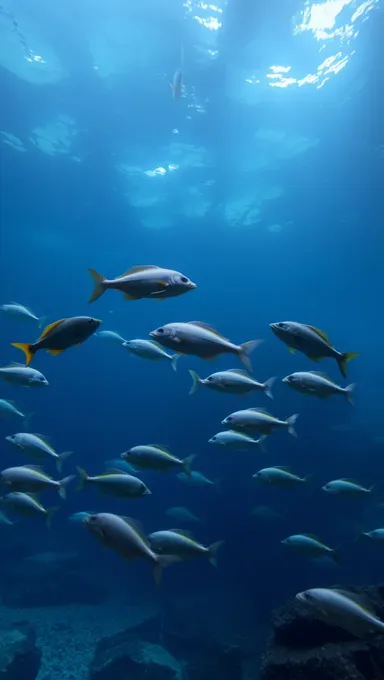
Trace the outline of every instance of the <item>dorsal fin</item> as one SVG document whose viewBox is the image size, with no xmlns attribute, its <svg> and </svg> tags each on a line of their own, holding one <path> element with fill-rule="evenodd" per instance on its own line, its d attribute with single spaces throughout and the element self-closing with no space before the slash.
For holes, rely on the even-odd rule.
<svg viewBox="0 0 384 680">
<path fill-rule="evenodd" d="M 120 517 L 126 524 L 130 526 L 141 539 L 147 543 L 147 539 L 144 532 L 142 524 L 137 520 L 130 517 L 124 516 L 120 516 Z"/>
<path fill-rule="evenodd" d="M 129 476 L 129 474 L 125 471 L 121 469 L 117 468 L 108 468 L 102 473 L 98 476 L 100 477 L 118 474 L 124 476 Z"/>
<path fill-rule="evenodd" d="M 25 368 L 25 364 L 24 364 L 17 362 L 13 362 L 13 361 L 8 364 L 4 366 L 0 367 L 3 368 L 14 368 L 18 367 Z"/>
<path fill-rule="evenodd" d="M 362 486 L 354 479 L 350 478 L 339 478 L 339 482 L 340 481 L 351 483 L 358 486 Z"/>
<path fill-rule="evenodd" d="M 321 377 L 328 381 L 330 383 L 337 385 L 337 383 L 329 377 L 326 373 L 321 371 L 317 371 L 311 370 L 312 371 L 308 371 L 308 373 Z"/>
<path fill-rule="evenodd" d="M 322 542 L 316 535 L 308 533 L 304 533 L 300 535 L 315 541 L 321 544 L 321 545 L 325 545 Z"/>
<path fill-rule="evenodd" d="M 246 410 L 248 410 L 249 411 L 262 413 L 266 415 L 274 418 L 274 416 L 268 412 L 266 408 L 262 407 L 252 407 Z"/>
<path fill-rule="evenodd" d="M 251 377 L 248 372 L 247 370 L 243 369 L 233 368 L 235 369 L 228 369 L 225 371 L 223 372 L 229 373 L 233 373 L 246 376 L 249 377 Z"/>
<path fill-rule="evenodd" d="M 42 434 L 38 433 L 32 433 L 33 435 L 34 436 L 38 438 L 45 444 L 49 446 L 50 446 L 49 438 L 46 436 Z"/>
<path fill-rule="evenodd" d="M 345 597 L 352 601 L 363 609 L 368 613 L 376 617 L 376 615 L 369 600 L 363 595 L 337 588 L 331 588 L 332 591 L 338 593 L 344 597 Z"/>
<path fill-rule="evenodd" d="M 61 319 L 57 321 L 50 324 L 44 329 L 37 342 L 38 342 L 44 338 L 57 327 L 61 324 L 63 323 L 64 319 Z"/>
<path fill-rule="evenodd" d="M 308 329 L 309 328 L 313 331 L 320 337 L 330 346 L 332 346 L 328 336 L 326 332 L 316 327 L 311 325 L 307 325 Z"/>
<path fill-rule="evenodd" d="M 32 464 L 27 464 L 20 467 L 43 473 L 44 471 L 42 467 L 43 466 Z"/>
<path fill-rule="evenodd" d="M 189 321 L 188 324 L 200 327 L 211 332 L 217 336 L 225 340 L 228 340 L 212 326 L 209 324 L 205 322 L 199 321 Z"/>
<path fill-rule="evenodd" d="M 151 446 L 160 450 L 165 453 L 172 455 L 170 451 L 167 446 L 160 444 L 152 444 L 148 445 Z"/>
<path fill-rule="evenodd" d="M 274 465 L 273 468 L 287 472 L 291 473 L 291 470 L 289 466 L 281 465 Z"/>
<path fill-rule="evenodd" d="M 137 273 L 151 269 L 159 269 L 159 267 L 155 265 L 138 265 L 132 267 L 125 272 L 121 275 L 117 277 L 116 278 L 115 280 L 125 277 L 131 274 Z"/>
</svg>

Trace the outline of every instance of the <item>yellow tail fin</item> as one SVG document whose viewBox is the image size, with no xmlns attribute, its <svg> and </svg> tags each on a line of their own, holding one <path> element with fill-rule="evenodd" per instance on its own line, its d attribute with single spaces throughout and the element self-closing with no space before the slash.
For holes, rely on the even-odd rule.
<svg viewBox="0 0 384 680">
<path fill-rule="evenodd" d="M 346 352 L 348 353 L 343 353 L 338 360 L 339 367 L 343 377 L 347 377 L 347 363 L 353 359 L 359 356 L 359 353 L 353 352 Z"/>
<path fill-rule="evenodd" d="M 88 270 L 92 278 L 94 285 L 94 289 L 89 301 L 90 304 L 102 296 L 105 291 L 105 287 L 104 284 L 105 278 L 94 269 L 89 268 Z"/>
<path fill-rule="evenodd" d="M 24 365 L 28 366 L 31 362 L 34 356 L 33 345 L 26 343 L 11 343 L 14 347 L 18 348 L 24 352 L 25 354 L 26 360 L 26 364 Z"/>
</svg>

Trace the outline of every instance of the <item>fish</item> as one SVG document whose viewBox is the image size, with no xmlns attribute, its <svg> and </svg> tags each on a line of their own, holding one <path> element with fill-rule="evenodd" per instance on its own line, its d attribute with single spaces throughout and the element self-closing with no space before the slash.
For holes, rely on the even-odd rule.
<svg viewBox="0 0 384 680">
<path fill-rule="evenodd" d="M 237 429 L 237 428 L 260 432 L 261 434 L 268 435 L 275 429 L 287 428 L 288 432 L 291 436 L 298 437 L 294 426 L 300 414 L 294 414 L 286 420 L 280 420 L 270 414 L 265 410 L 260 408 L 250 408 L 238 411 L 231 414 L 224 419 L 221 424 L 228 425 L 232 428 Z"/>
<path fill-rule="evenodd" d="M 155 553 L 160 554 L 164 554 L 175 555 L 183 560 L 188 560 L 197 557 L 206 557 L 213 566 L 217 567 L 217 553 L 220 547 L 223 545 L 224 541 L 218 541 L 207 547 L 196 541 L 193 537 L 191 533 L 185 530 L 174 529 L 153 532 L 148 538 L 151 546 Z"/>
<path fill-rule="evenodd" d="M 105 469 L 113 469 L 130 474 L 134 474 L 137 470 L 125 460 L 121 458 L 117 458 L 115 459 L 109 460 L 105 462 Z"/>
<path fill-rule="evenodd" d="M 146 298 L 161 300 L 183 294 L 196 288 L 196 284 L 183 274 L 177 271 L 160 267 L 153 265 L 142 265 L 132 267 L 128 271 L 114 279 L 107 279 L 93 269 L 88 270 L 94 282 L 94 290 L 89 300 L 89 304 L 100 298 L 106 290 L 111 289 L 117 290 L 123 293 L 126 300 L 135 300 Z"/>
<path fill-rule="evenodd" d="M 191 455 L 184 459 L 180 459 L 171 454 L 167 447 L 160 445 L 152 444 L 154 445 L 140 445 L 133 447 L 129 450 L 121 454 L 121 458 L 131 463 L 134 467 L 157 470 L 161 472 L 165 472 L 174 467 L 180 467 L 188 476 L 191 474 L 190 465 L 196 456 Z"/>
<path fill-rule="evenodd" d="M 179 358 L 178 354 L 169 355 L 160 345 L 153 341 L 145 339 L 134 339 L 123 342 L 123 347 L 131 353 L 143 358 L 154 361 L 164 360 L 165 359 L 169 360 L 174 371 L 177 371 L 177 362 Z"/>
<path fill-rule="evenodd" d="M 4 399 L 0 399 L 0 417 L 18 416 L 24 419 L 26 416 L 20 411 L 16 407 L 13 401 L 6 400 Z"/>
<path fill-rule="evenodd" d="M 23 432 L 12 435 L 5 436 L 6 441 L 16 446 L 24 453 L 33 457 L 38 460 L 44 459 L 45 457 L 55 459 L 57 469 L 61 474 L 63 462 L 74 453 L 71 451 L 66 451 L 60 454 L 58 454 L 43 435 L 29 433 Z"/>
<path fill-rule="evenodd" d="M 269 484 L 274 486 L 289 487 L 307 483 L 310 478 L 310 474 L 302 478 L 290 472 L 289 468 L 284 466 L 274 466 L 272 467 L 264 468 L 255 473 L 252 477 L 260 482 Z"/>
<path fill-rule="evenodd" d="M 384 634 L 384 622 L 376 616 L 374 612 L 370 610 L 370 605 L 366 606 L 363 598 L 354 593 L 332 588 L 315 588 L 296 594 L 297 600 L 306 606 L 306 608 L 312 610 L 319 619 L 329 625 L 339 627 L 345 630 L 357 638 L 365 639 L 371 637 L 377 633 Z"/>
<path fill-rule="evenodd" d="M 384 541 L 384 528 L 380 528 L 365 532 L 361 532 L 362 534 L 363 535 L 375 541 L 379 542 Z"/>
<path fill-rule="evenodd" d="M 309 534 L 295 534 L 297 535 L 292 535 L 286 538 L 281 541 L 282 545 L 290 548 L 310 558 L 314 558 L 328 556 L 332 558 L 335 562 L 339 562 L 337 551 L 329 547 L 320 541 L 316 536 Z"/>
<path fill-rule="evenodd" d="M 0 378 L 9 383 L 15 385 L 27 387 L 37 387 L 48 386 L 49 382 L 41 372 L 37 370 L 15 362 L 14 362 L 9 365 L 0 368 Z"/>
<path fill-rule="evenodd" d="M 189 370 L 193 383 L 191 388 L 188 394 L 194 394 L 200 386 L 204 386 L 210 389 L 224 393 L 244 395 L 256 391 L 262 391 L 271 399 L 273 399 L 271 388 L 277 377 L 270 378 L 263 383 L 258 382 L 243 369 L 229 369 L 227 370 L 214 373 L 203 380 L 194 370 Z"/>
<path fill-rule="evenodd" d="M 0 311 L 5 315 L 12 318 L 22 321 L 28 320 L 32 320 L 37 322 L 39 329 L 43 326 L 46 321 L 46 317 L 38 317 L 27 307 L 23 305 L 16 302 L 11 302 L 0 306 Z"/>
<path fill-rule="evenodd" d="M 111 549 L 124 559 L 129 560 L 139 558 L 143 558 L 150 562 L 152 566 L 155 581 L 158 586 L 161 582 L 163 569 L 176 560 L 174 556 L 158 555 L 152 550 L 147 539 L 144 534 L 141 525 L 134 519 L 109 513 L 98 513 L 84 518 L 83 523 L 93 536 L 104 546 Z"/>
<path fill-rule="evenodd" d="M 97 337 L 112 344 L 117 344 L 122 346 L 125 341 L 125 337 L 124 339 L 121 335 L 114 331 L 108 330 L 103 330 L 95 333 L 95 337 Z"/>
<path fill-rule="evenodd" d="M 341 479 L 333 480 L 322 487 L 322 490 L 330 494 L 335 495 L 349 497 L 360 496 L 364 494 L 370 494 L 375 489 L 375 484 L 368 488 L 362 486 L 353 480 L 345 478 L 339 478 Z"/>
<path fill-rule="evenodd" d="M 73 346 L 82 344 L 95 332 L 102 322 L 100 320 L 85 316 L 74 317 L 61 319 L 47 326 L 36 342 L 31 344 L 25 343 L 13 343 L 11 344 L 24 352 L 26 357 L 26 366 L 29 365 L 37 351 L 44 350 L 54 356 Z"/>
<path fill-rule="evenodd" d="M 344 388 L 338 385 L 325 374 L 321 372 L 313 371 L 299 372 L 293 373 L 283 378 L 282 382 L 288 385 L 294 389 L 305 394 L 315 396 L 319 398 L 325 399 L 333 395 L 337 394 L 345 396 L 353 406 L 352 393 L 355 387 L 353 383 Z"/>
<path fill-rule="evenodd" d="M 168 82 L 170 87 L 174 101 L 177 101 L 182 96 L 184 85 L 184 53 L 183 46 L 181 46 L 180 57 L 180 64 L 174 73 L 173 77 L 172 82 Z"/>
<path fill-rule="evenodd" d="M 17 491 L 24 492 L 29 494 L 38 493 L 48 488 L 55 488 L 62 499 L 66 499 L 66 488 L 70 482 L 74 479 L 74 475 L 68 476 L 60 480 L 54 480 L 49 476 L 38 466 L 27 465 L 23 466 L 13 467 L 5 469 L 0 472 L 0 484 L 4 485 L 13 491 Z"/>
<path fill-rule="evenodd" d="M 258 440 L 245 433 L 234 430 L 226 430 L 228 431 L 223 431 L 216 434 L 208 440 L 211 443 L 235 449 L 239 449 L 248 448 L 255 445 L 259 445 L 262 451 L 264 451 L 264 441 L 267 437 L 261 436 Z"/>
<path fill-rule="evenodd" d="M 46 508 L 35 498 L 31 495 L 23 492 L 14 491 L 7 494 L 0 499 L 1 506 L 8 510 L 25 517 L 29 517 L 39 515 L 45 516 L 46 524 L 49 529 L 51 526 L 53 514 L 60 508 L 56 507 Z"/>
<path fill-rule="evenodd" d="M 215 330 L 212 326 L 200 321 L 191 321 L 186 323 L 182 322 L 170 323 L 156 329 L 149 334 L 152 338 L 164 346 L 175 351 L 180 354 L 185 354 L 194 355 L 204 359 L 212 359 L 222 354 L 227 353 L 236 354 L 248 370 L 252 370 L 250 359 L 250 355 L 255 348 L 263 341 L 261 340 L 254 340 L 246 342 L 240 345 L 235 345 Z"/>
<path fill-rule="evenodd" d="M 208 479 L 205 475 L 200 472 L 195 470 L 191 470 L 189 475 L 183 472 L 177 474 L 177 478 L 184 482 L 189 484 L 189 485 L 198 487 L 215 486 L 219 484 L 219 482 Z"/>
<path fill-rule="evenodd" d="M 120 470 L 108 470 L 101 475 L 90 477 L 84 469 L 77 467 L 77 470 L 80 476 L 80 481 L 78 486 L 78 490 L 82 490 L 85 485 L 95 485 L 102 493 L 119 498 L 136 498 L 152 494 L 145 484 L 140 479 Z"/>
<path fill-rule="evenodd" d="M 326 333 L 317 327 L 297 322 L 289 321 L 282 322 L 271 323 L 270 327 L 274 334 L 287 345 L 293 354 L 295 350 L 300 351 L 314 361 L 318 361 L 323 358 L 333 358 L 337 361 L 340 371 L 345 378 L 347 374 L 347 363 L 360 355 L 355 352 L 338 352 L 332 345 Z"/>
<path fill-rule="evenodd" d="M 98 514 L 94 511 L 81 511 L 74 513 L 68 517 L 68 519 L 71 523 L 76 524 L 83 524 L 83 520 L 91 515 L 95 515 Z"/>
<path fill-rule="evenodd" d="M 175 506 L 177 507 L 172 507 L 166 510 L 166 515 L 175 519 L 181 522 L 200 522 L 201 520 L 192 512 L 188 508 L 181 506 Z"/>
</svg>

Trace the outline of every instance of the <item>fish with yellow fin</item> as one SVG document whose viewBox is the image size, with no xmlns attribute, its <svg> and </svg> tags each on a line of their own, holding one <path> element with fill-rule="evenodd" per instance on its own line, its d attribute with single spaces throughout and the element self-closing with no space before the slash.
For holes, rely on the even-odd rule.
<svg viewBox="0 0 384 680">
<path fill-rule="evenodd" d="M 93 302 L 103 295 L 106 290 L 111 289 L 117 290 L 123 293 L 126 300 L 135 300 L 145 298 L 150 298 L 160 300 L 180 295 L 196 288 L 196 284 L 183 274 L 177 271 L 159 267 L 154 265 L 139 265 L 131 268 L 123 274 L 113 279 L 107 279 L 93 269 L 88 270 L 94 282 L 94 290 L 89 300 L 89 303 Z"/>
<path fill-rule="evenodd" d="M 318 361 L 323 358 L 334 358 L 337 362 L 342 375 L 346 378 L 347 372 L 347 363 L 360 355 L 354 352 L 339 352 L 332 345 L 328 337 L 327 333 L 314 326 L 291 321 L 283 322 L 271 323 L 270 327 L 274 334 L 288 346 L 291 352 L 300 351 L 314 361 Z"/>
<path fill-rule="evenodd" d="M 99 327 L 102 322 L 100 320 L 85 316 L 72 317 L 59 320 L 47 326 L 35 343 L 12 343 L 12 345 L 20 349 L 25 353 L 26 359 L 26 367 L 30 364 L 36 352 L 40 350 L 45 350 L 52 355 L 56 355 L 73 346 L 81 344 L 91 336 Z"/>
</svg>

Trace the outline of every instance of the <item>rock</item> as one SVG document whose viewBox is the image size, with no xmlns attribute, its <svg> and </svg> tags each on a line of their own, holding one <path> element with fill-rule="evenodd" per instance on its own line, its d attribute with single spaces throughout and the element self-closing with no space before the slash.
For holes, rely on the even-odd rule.
<svg viewBox="0 0 384 680">
<path fill-rule="evenodd" d="M 123 631 L 122 633 L 102 639 L 98 644 L 90 668 L 89 680 L 182 680 L 182 670 L 180 665 L 170 653 L 160 645 L 147 642 L 136 637 L 129 631 Z"/>
<path fill-rule="evenodd" d="M 384 680 L 384 641 L 380 636 L 369 642 L 359 640 L 341 628 L 329 626 L 315 618 L 313 614 L 294 599 L 275 612 L 272 618 L 273 631 L 262 660 L 260 680 Z M 343 586 L 343 589 L 363 596 L 380 618 L 384 619 L 384 587 L 355 587 Z"/>
<path fill-rule="evenodd" d="M 27 624 L 23 622 L 13 628 L 0 631 L 0 674 L 1 680 L 35 680 L 39 672 L 41 663 L 41 650 L 36 647 L 34 630 Z"/>
</svg>

